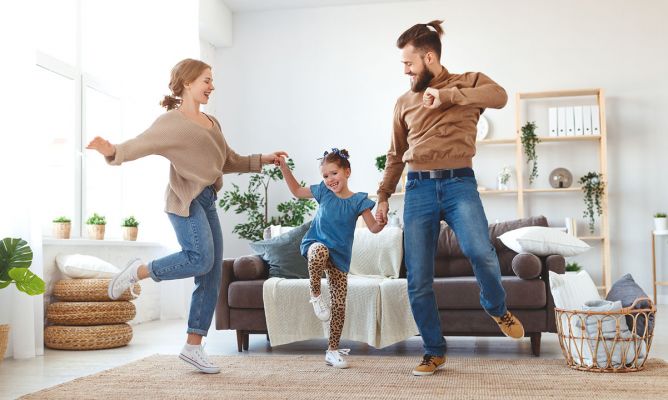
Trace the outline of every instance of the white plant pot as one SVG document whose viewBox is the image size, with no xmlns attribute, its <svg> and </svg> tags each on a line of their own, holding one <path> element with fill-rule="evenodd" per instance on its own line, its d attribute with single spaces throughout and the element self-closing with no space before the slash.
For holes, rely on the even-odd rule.
<svg viewBox="0 0 668 400">
<path fill-rule="evenodd" d="M 654 218 L 655 231 L 667 231 L 668 229 L 668 218 Z"/>
</svg>

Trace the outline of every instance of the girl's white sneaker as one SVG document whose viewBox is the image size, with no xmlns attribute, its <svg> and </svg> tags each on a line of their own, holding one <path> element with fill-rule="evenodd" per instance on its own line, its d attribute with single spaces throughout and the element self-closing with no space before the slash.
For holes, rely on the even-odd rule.
<svg viewBox="0 0 668 400">
<path fill-rule="evenodd" d="M 348 355 L 351 349 L 339 349 L 337 350 L 327 350 L 325 360 L 326 364 L 333 367 L 338 368 L 344 369 L 349 367 L 348 363 L 341 357 L 344 355 Z"/>
<path fill-rule="evenodd" d="M 328 307 L 325 303 L 321 295 L 316 297 L 311 296 L 310 300 L 309 300 L 313 307 L 316 317 L 320 320 L 324 322 L 329 321 L 330 317 L 330 311 Z"/>
</svg>

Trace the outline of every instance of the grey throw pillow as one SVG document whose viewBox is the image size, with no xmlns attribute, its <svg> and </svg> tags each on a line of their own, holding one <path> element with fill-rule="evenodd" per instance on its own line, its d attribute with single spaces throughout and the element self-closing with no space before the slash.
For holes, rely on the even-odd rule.
<svg viewBox="0 0 668 400">
<path fill-rule="evenodd" d="M 637 298 L 644 297 L 649 297 L 634 280 L 630 274 L 627 274 L 615 281 L 606 297 L 606 300 L 613 301 L 621 301 L 623 307 L 629 307 Z M 640 336 L 644 335 L 645 323 L 645 316 L 642 314 L 638 314 L 637 320 L 636 333 Z M 636 309 L 645 309 L 650 307 L 649 301 L 641 301 L 636 304 Z M 648 329 L 648 333 L 653 332 L 654 322 L 654 315 L 650 315 Z M 633 316 L 627 314 L 626 321 L 630 330 L 633 326 Z"/>
<path fill-rule="evenodd" d="M 303 238 L 311 224 L 311 220 L 300 226 L 276 237 L 270 239 L 254 242 L 250 244 L 251 249 L 263 259 L 269 266 L 269 277 L 292 278 L 309 278 L 307 262 L 300 252 L 300 245 Z"/>
</svg>

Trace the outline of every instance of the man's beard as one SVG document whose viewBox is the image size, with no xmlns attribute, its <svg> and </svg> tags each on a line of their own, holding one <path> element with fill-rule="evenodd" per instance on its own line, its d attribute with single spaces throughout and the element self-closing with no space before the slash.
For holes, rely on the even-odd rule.
<svg viewBox="0 0 668 400">
<path fill-rule="evenodd" d="M 411 90 L 414 92 L 421 92 L 428 88 L 430 81 L 434 78 L 434 74 L 425 67 L 427 66 L 423 64 L 424 68 L 422 72 L 416 75 L 411 85 Z"/>
</svg>

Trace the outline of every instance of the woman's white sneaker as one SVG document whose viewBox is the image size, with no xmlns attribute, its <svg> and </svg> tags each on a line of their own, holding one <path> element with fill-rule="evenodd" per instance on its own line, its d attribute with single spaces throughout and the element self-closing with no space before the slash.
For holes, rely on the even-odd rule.
<svg viewBox="0 0 668 400">
<path fill-rule="evenodd" d="M 142 263 L 141 259 L 132 259 L 124 269 L 113 277 L 108 286 L 108 295 L 111 300 L 116 300 L 121 297 L 124 292 L 130 287 L 133 297 L 138 297 L 132 290 L 135 283 L 139 282 L 137 272 Z"/>
<path fill-rule="evenodd" d="M 330 320 L 330 311 L 328 307 L 325 303 L 321 295 L 316 297 L 311 296 L 310 300 L 309 300 L 313 307 L 316 317 L 320 320 L 325 322 Z"/>
<path fill-rule="evenodd" d="M 179 356 L 180 359 L 193 366 L 204 373 L 211 374 L 215 374 L 220 372 L 220 368 L 211 362 L 204 351 L 203 346 L 199 345 L 193 345 L 185 344 Z"/>
<path fill-rule="evenodd" d="M 333 367 L 338 368 L 344 369 L 349 367 L 348 363 L 342 358 L 342 355 L 348 355 L 351 349 L 339 349 L 337 350 L 327 350 L 325 360 L 326 364 Z"/>
</svg>

